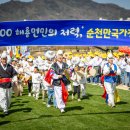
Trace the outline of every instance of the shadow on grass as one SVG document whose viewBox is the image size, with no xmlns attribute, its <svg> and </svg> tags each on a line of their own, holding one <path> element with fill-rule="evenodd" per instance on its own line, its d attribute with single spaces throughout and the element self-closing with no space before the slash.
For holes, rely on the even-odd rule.
<svg viewBox="0 0 130 130">
<path fill-rule="evenodd" d="M 4 115 L 4 114 L 0 114 L 0 118 L 6 117 Z"/>
<path fill-rule="evenodd" d="M 128 102 L 121 101 L 115 104 L 119 105 L 118 104 L 120 105 L 124 104 L 128 104 Z"/>
<path fill-rule="evenodd" d="M 54 116 L 52 115 L 42 115 L 37 118 L 30 118 L 25 120 L 29 120 L 38 119 L 45 118 L 52 118 L 66 116 L 64 117 L 78 116 L 82 116 L 83 115 L 84 116 L 89 115 L 93 115 L 98 114 L 96 115 L 101 114 L 129 114 L 130 112 L 130 111 L 124 111 L 120 112 L 105 112 L 93 113 L 89 113 L 75 114 L 68 114 L 64 113 L 59 115 Z M 24 120 L 19 120 L 22 121 L 26 121 Z"/>
<path fill-rule="evenodd" d="M 23 99 L 16 98 L 16 100 L 21 100 Z"/>
<path fill-rule="evenodd" d="M 28 95 L 26 93 L 22 93 L 22 96 Z"/>
<path fill-rule="evenodd" d="M 1 123 L 0 121 L 0 126 L 3 125 L 10 123 L 12 121 L 2 121 Z"/>
<path fill-rule="evenodd" d="M 32 108 L 20 108 L 22 109 L 17 109 L 9 110 L 9 114 L 11 114 L 17 112 L 22 112 L 20 111 L 27 112 L 31 112 L 32 110 Z"/>
<path fill-rule="evenodd" d="M 87 96 L 82 97 L 83 101 L 85 99 L 89 99 L 93 96 L 95 95 L 93 95 L 88 93 Z"/>
<path fill-rule="evenodd" d="M 31 101 L 22 101 L 21 104 L 20 102 L 18 99 L 17 101 L 13 102 L 11 102 L 11 107 L 16 106 L 23 106 L 25 102 L 26 103 L 29 103 Z M 19 105 L 18 103 L 19 103 L 20 103 Z M 17 105 L 14 105 L 15 104 Z"/>
<path fill-rule="evenodd" d="M 76 106 L 74 107 L 67 107 L 65 108 L 66 112 L 69 111 L 80 110 L 84 109 L 84 108 L 80 106 Z"/>
<path fill-rule="evenodd" d="M 31 101 L 29 101 L 22 101 L 22 103 L 27 103 Z"/>
<path fill-rule="evenodd" d="M 96 115 L 101 114 L 129 114 L 130 112 L 130 111 L 122 111 L 120 112 L 105 112 L 93 113 L 89 113 L 75 114 L 66 114 L 66 113 L 54 116 L 52 115 L 40 115 L 39 117 L 29 118 L 24 120 L 10 121 L 4 121 L 0 122 L 0 125 L 5 125 L 9 123 L 23 122 L 31 120 L 29 121 L 34 120 L 36 120 L 44 118 L 50 118 L 65 117 L 79 116 L 94 115 L 98 114 Z M 21 111 L 21 109 L 17 110 L 20 111 Z M 28 108 L 29 110 L 30 112 L 30 108 Z M 77 106 L 77 107 L 81 108 L 78 106 Z M 24 110 L 23 108 L 22 110 Z"/>
<path fill-rule="evenodd" d="M 12 105 L 11 103 L 11 107 L 20 106 L 24 106 L 24 104 L 22 103 L 20 104 Z"/>
<path fill-rule="evenodd" d="M 93 113 L 89 113 L 75 114 L 63 114 L 56 116 L 51 116 L 53 117 L 57 117 L 64 116 L 66 117 L 69 116 L 67 117 L 71 116 L 69 117 L 74 116 L 80 116 L 93 115 L 98 115 L 103 114 L 101 115 L 112 114 L 130 114 L 130 111 L 122 111 L 120 112 L 103 112 Z M 43 117 L 44 117 L 44 116 L 43 115 Z M 46 115 L 46 117 L 47 117 L 47 116 Z"/>
<path fill-rule="evenodd" d="M 87 96 L 82 97 L 82 99 L 88 99 L 94 95 L 88 93 Z"/>
<path fill-rule="evenodd" d="M 100 95 L 93 95 L 88 93 L 86 96 L 84 96 L 81 98 L 82 100 L 89 99 L 93 96 L 102 96 Z M 69 102 L 72 101 L 71 96 L 73 94 L 69 94 L 69 99 L 68 100 Z M 75 96 L 75 98 L 76 98 L 76 97 Z"/>
<path fill-rule="evenodd" d="M 11 101 L 11 105 L 19 103 L 21 103 L 21 101 L 19 100 L 17 100 L 12 102 Z"/>
</svg>

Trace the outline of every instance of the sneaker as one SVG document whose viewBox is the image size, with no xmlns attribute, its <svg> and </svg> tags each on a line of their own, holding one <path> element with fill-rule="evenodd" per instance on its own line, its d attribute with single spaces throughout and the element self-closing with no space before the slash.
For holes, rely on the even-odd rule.
<svg viewBox="0 0 130 130">
<path fill-rule="evenodd" d="M 82 99 L 78 99 L 78 102 L 82 101 L 80 100 Z"/>
<path fill-rule="evenodd" d="M 113 105 L 110 107 L 113 108 L 117 106 Z"/>
<path fill-rule="evenodd" d="M 100 86 L 103 84 L 99 83 L 97 84 Z"/>
<path fill-rule="evenodd" d="M 107 105 L 111 107 L 112 106 L 109 102 Z"/>
<path fill-rule="evenodd" d="M 59 109 L 57 108 L 59 107 L 55 106 L 56 109 Z"/>
<path fill-rule="evenodd" d="M 101 88 L 103 88 L 103 85 L 100 85 Z"/>
<path fill-rule="evenodd" d="M 73 93 L 72 95 L 72 101 L 74 98 Z"/>
<path fill-rule="evenodd" d="M 38 97 L 36 97 L 35 100 L 38 100 Z"/>
<path fill-rule="evenodd" d="M 6 112 L 5 110 L 4 115 L 8 115 L 9 114 L 7 110 Z"/>
<path fill-rule="evenodd" d="M 31 93 L 29 93 L 28 96 L 31 96 Z"/>
<path fill-rule="evenodd" d="M 92 85 L 98 85 L 96 83 L 92 83 Z"/>
<path fill-rule="evenodd" d="M 48 108 L 52 106 L 48 104 L 47 105 Z"/>
<path fill-rule="evenodd" d="M 20 93 L 20 96 L 22 96 L 22 93 Z"/>
<path fill-rule="evenodd" d="M 45 100 L 45 98 L 42 98 L 43 103 Z"/>
<path fill-rule="evenodd" d="M 87 95 L 83 95 L 82 97 L 81 95 L 81 99 L 83 99 L 87 98 Z"/>
<path fill-rule="evenodd" d="M 45 100 L 44 102 L 43 100 L 43 104 L 46 104 Z"/>
<path fill-rule="evenodd" d="M 64 109 L 61 109 L 61 113 L 64 113 L 65 112 Z"/>
</svg>

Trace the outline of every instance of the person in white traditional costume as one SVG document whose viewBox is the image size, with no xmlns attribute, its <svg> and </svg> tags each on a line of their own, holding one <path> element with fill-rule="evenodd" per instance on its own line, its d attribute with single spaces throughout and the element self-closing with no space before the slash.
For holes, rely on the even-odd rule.
<svg viewBox="0 0 130 130">
<path fill-rule="evenodd" d="M 48 50 L 45 54 L 46 60 L 44 66 L 44 70 L 43 68 L 44 71 L 43 76 L 42 91 L 42 98 L 44 102 L 45 100 L 45 94 L 49 93 L 48 94 L 47 108 L 48 107 L 52 106 L 51 105 L 51 99 L 54 98 L 54 89 L 52 85 L 47 83 L 45 80 L 45 77 L 47 73 L 51 67 L 52 63 L 53 65 L 53 60 L 55 56 L 55 52 L 53 51 Z"/>
<path fill-rule="evenodd" d="M 33 73 L 35 65 L 34 67 L 33 63 L 33 59 L 29 58 L 31 59 L 28 59 L 28 65 L 25 67 L 24 65 L 23 69 L 24 67 L 25 78 L 28 85 L 28 96 L 31 96 L 32 84 L 32 78 L 30 74 Z"/>
<path fill-rule="evenodd" d="M 22 57 L 22 62 L 21 60 L 23 67 L 24 68 L 28 67 L 29 64 L 28 63 L 26 58 L 24 57 Z"/>
<path fill-rule="evenodd" d="M 81 73 L 81 78 L 80 82 L 81 92 L 82 98 L 85 97 L 86 97 L 86 88 L 87 78 L 87 74 L 85 70 L 85 64 L 82 62 L 80 62 L 79 65 L 80 69 L 79 74 Z"/>
<path fill-rule="evenodd" d="M 12 85 L 13 87 L 12 86 L 14 93 L 14 94 L 16 97 L 19 96 L 19 92 L 18 81 L 18 75 L 16 76 L 11 80 L 13 81 Z M 17 62 L 19 61 L 14 57 L 13 59 L 12 57 L 11 64 L 14 68 L 16 71 L 17 73 L 18 71 Z"/>
<path fill-rule="evenodd" d="M 115 107 L 114 97 L 115 87 L 116 87 L 117 75 L 120 75 L 121 73 L 121 72 L 118 66 L 114 64 L 113 63 L 113 57 L 112 53 L 109 53 L 107 59 L 108 59 L 108 63 L 104 66 L 103 72 L 104 76 L 104 84 L 106 91 L 108 95 L 108 105 L 112 107 Z"/>
<path fill-rule="evenodd" d="M 102 61 L 102 57 L 101 59 L 97 54 L 93 59 L 93 67 L 96 71 L 96 75 L 92 78 L 95 78 L 93 79 L 95 84 L 98 84 L 99 83 L 99 79 L 101 74 L 101 66 L 100 66 Z"/>
<path fill-rule="evenodd" d="M 78 96 L 78 101 L 81 101 L 80 96 L 80 85 L 81 77 L 78 73 L 79 69 L 79 66 L 78 65 L 80 61 L 79 57 L 73 57 L 71 61 L 73 65 L 74 70 L 73 70 L 72 74 L 71 79 L 73 83 L 72 82 L 73 86 L 73 90 L 74 90 L 72 94 L 72 100 L 73 100 L 75 95 L 77 94 Z"/>
<path fill-rule="evenodd" d="M 39 74 L 38 70 L 39 72 L 38 67 L 34 67 L 34 71 L 31 75 L 32 77 L 32 82 L 33 90 L 32 88 L 33 97 L 37 100 L 38 100 L 40 92 L 40 85 L 42 81 L 42 77 L 40 73 Z"/>
<path fill-rule="evenodd" d="M 18 74 L 17 79 L 18 77 L 18 87 L 17 85 L 18 89 L 18 94 L 16 95 L 21 96 L 22 96 L 23 89 L 24 75 L 24 71 L 22 65 L 23 64 L 17 63 L 17 70 Z"/>
<path fill-rule="evenodd" d="M 5 115 L 9 114 L 8 113 L 8 110 L 10 106 L 11 102 L 12 86 L 12 78 L 17 77 L 17 73 L 13 67 L 9 64 L 7 62 L 7 55 L 6 53 L 2 53 L 0 63 L 0 106 L 2 109 Z"/>
<path fill-rule="evenodd" d="M 65 101 L 63 99 L 63 94 L 62 96 L 63 92 L 63 87 L 64 87 L 63 85 L 64 84 L 66 86 L 71 83 L 70 82 L 66 77 L 64 71 L 68 69 L 68 65 L 67 64 L 63 62 L 63 52 L 62 50 L 58 50 L 57 53 L 56 57 L 57 59 L 55 63 L 53 64 L 52 64 L 51 68 L 53 72 L 54 72 L 52 77 L 53 79 L 52 85 L 54 86 L 54 92 L 56 100 L 57 107 L 60 109 L 61 113 L 65 112 Z M 64 83 L 62 84 L 62 81 Z"/>
<path fill-rule="evenodd" d="M 130 58 L 128 59 L 127 60 L 127 65 L 125 66 L 125 70 L 127 74 L 126 81 L 126 86 L 128 86 L 130 90 Z"/>
<path fill-rule="evenodd" d="M 126 81 L 126 73 L 125 69 L 127 64 L 125 60 L 124 56 L 120 56 L 120 58 L 118 62 L 119 68 L 120 66 L 121 74 L 121 84 L 124 85 L 125 85 Z"/>
</svg>

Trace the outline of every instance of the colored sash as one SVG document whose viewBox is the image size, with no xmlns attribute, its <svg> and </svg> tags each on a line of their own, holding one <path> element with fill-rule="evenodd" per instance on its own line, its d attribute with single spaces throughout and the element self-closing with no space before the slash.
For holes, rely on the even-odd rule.
<svg viewBox="0 0 130 130">
<path fill-rule="evenodd" d="M 0 78 L 0 84 L 3 83 L 5 83 L 12 82 L 11 78 Z"/>
</svg>

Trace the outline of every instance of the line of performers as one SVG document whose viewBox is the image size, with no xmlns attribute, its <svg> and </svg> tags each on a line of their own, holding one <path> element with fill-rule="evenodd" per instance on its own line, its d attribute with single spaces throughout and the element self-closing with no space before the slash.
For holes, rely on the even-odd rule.
<svg viewBox="0 0 130 130">
<path fill-rule="evenodd" d="M 91 77 L 95 77 L 99 75 L 99 70 L 101 74 L 102 73 L 101 81 L 104 86 L 105 94 L 106 94 L 105 98 L 107 98 L 107 104 L 112 107 L 114 107 L 115 106 L 114 95 L 116 88 L 117 78 L 121 73 L 120 69 L 117 65 L 113 63 L 114 58 L 112 54 L 113 53 L 109 53 L 107 57 L 107 60 L 102 60 L 103 67 L 102 68 L 98 66 L 93 66 L 89 65 L 89 60 L 87 65 L 84 61 L 83 63 L 79 57 L 72 57 L 71 61 L 70 59 L 67 60 L 62 50 L 58 50 L 56 54 L 54 51 L 52 51 L 48 50 L 45 54 L 46 60 L 44 60 L 40 57 L 38 57 L 34 59 L 31 58 L 27 60 L 25 57 L 19 60 L 15 58 L 11 61 L 9 60 L 7 52 L 3 52 L 1 55 L 0 64 L 0 106 L 6 116 L 8 113 L 8 108 L 10 107 L 12 90 L 14 91 L 16 97 L 17 96 L 22 96 L 23 89 L 23 85 L 28 86 L 28 96 L 33 96 L 37 101 L 39 98 L 40 91 L 42 88 L 42 98 L 44 102 L 45 100 L 46 93 L 48 95 L 47 106 L 49 108 L 52 104 L 61 111 L 61 113 L 65 112 L 65 107 L 68 97 L 69 93 L 68 92 L 73 90 L 72 95 L 72 99 L 74 99 L 76 94 L 77 94 L 78 99 L 76 100 L 81 101 L 81 97 L 87 96 L 86 93 L 86 84 L 88 79 L 91 79 Z M 95 61 L 95 65 L 96 64 L 100 63 L 98 62 Z M 129 59 L 128 62 L 130 62 Z"/>
</svg>

